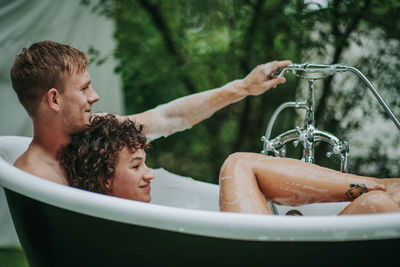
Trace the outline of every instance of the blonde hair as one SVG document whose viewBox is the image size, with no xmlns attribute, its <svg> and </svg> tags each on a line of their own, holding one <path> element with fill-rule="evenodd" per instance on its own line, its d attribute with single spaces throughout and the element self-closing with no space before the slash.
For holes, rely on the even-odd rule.
<svg viewBox="0 0 400 267">
<path fill-rule="evenodd" d="M 83 72 L 87 69 L 88 63 L 88 58 L 83 52 L 71 46 L 58 43 L 51 41 L 44 41 L 32 44 L 29 48 L 23 48 L 22 52 L 16 57 L 11 72 L 11 77 L 12 85 L 18 97 L 20 102 L 24 107 L 30 116 L 34 116 L 43 95 L 51 88 L 56 88 L 62 92 L 64 89 L 65 77 L 70 77 L 74 74 Z"/>
</svg>

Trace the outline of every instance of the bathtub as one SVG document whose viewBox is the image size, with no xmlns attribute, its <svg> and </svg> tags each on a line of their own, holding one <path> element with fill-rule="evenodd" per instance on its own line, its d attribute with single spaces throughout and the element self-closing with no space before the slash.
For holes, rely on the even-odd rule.
<svg viewBox="0 0 400 267">
<path fill-rule="evenodd" d="M 285 216 L 286 211 L 294 207 L 278 206 L 279 215 L 260 215 L 218 212 L 218 186 L 179 176 L 162 169 L 155 169 L 156 178 L 153 183 L 153 203 L 145 203 L 112 197 L 60 185 L 37 177 L 13 167 L 12 163 L 27 147 L 32 139 L 26 137 L 2 136 L 0 140 L 0 185 L 4 188 L 9 207 L 21 245 L 31 266 L 211 266 L 249 266 L 336 265 L 397 265 L 397 253 L 400 249 L 400 213 L 372 215 L 334 216 L 348 203 L 315 204 L 296 207 L 305 216 Z"/>
</svg>

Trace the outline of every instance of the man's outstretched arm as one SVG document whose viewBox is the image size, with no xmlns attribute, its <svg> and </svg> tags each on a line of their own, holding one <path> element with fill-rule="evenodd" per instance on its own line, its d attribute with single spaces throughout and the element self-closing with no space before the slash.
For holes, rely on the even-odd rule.
<svg viewBox="0 0 400 267">
<path fill-rule="evenodd" d="M 159 106 L 143 113 L 127 116 L 128 118 L 144 125 L 146 135 L 149 139 L 153 140 L 162 136 L 167 136 L 176 132 L 185 130 L 205 119 L 213 115 L 216 111 L 249 95 L 259 95 L 276 86 L 286 81 L 284 77 L 275 78 L 271 79 L 270 75 L 278 69 L 291 64 L 291 61 L 276 61 L 265 64 L 259 65 L 249 74 L 243 79 L 233 81 L 219 88 L 201 92 L 180 98 Z"/>
</svg>

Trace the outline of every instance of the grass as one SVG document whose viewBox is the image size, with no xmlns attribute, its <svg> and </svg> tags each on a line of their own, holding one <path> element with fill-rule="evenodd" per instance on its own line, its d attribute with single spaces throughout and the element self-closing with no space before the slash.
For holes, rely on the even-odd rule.
<svg viewBox="0 0 400 267">
<path fill-rule="evenodd" d="M 29 267 L 29 265 L 26 259 L 23 251 L 22 248 L 18 247 L 13 247 L 9 248 L 0 248 L 0 263 L 1 267 Z"/>
</svg>

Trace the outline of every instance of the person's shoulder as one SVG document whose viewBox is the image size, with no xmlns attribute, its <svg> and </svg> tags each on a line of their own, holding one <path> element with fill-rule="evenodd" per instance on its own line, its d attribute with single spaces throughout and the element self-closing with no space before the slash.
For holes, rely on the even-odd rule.
<svg viewBox="0 0 400 267">
<path fill-rule="evenodd" d="M 24 170 L 26 170 L 29 164 L 28 165 L 29 159 L 29 151 L 27 150 L 16 159 L 13 165 L 18 168 Z"/>
<path fill-rule="evenodd" d="M 29 153 L 29 151 L 25 151 L 14 163 L 14 166 L 24 171 L 44 179 L 58 183 L 63 184 L 67 184 L 62 174 L 59 169 L 58 163 L 52 163 L 34 155 L 34 153 Z"/>
</svg>

